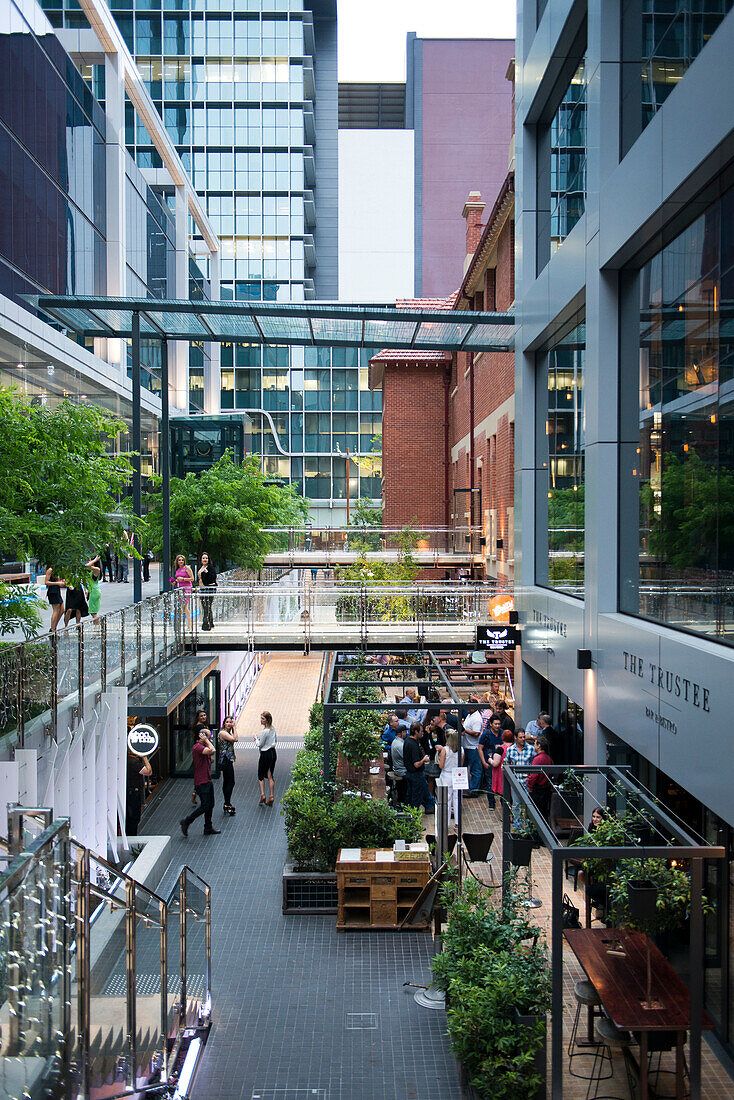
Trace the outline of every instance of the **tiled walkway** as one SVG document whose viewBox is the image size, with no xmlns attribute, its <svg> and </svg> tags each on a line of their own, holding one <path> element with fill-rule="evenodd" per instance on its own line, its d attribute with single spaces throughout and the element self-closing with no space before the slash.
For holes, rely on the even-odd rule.
<svg viewBox="0 0 734 1100">
<path fill-rule="evenodd" d="M 203 838 L 200 818 L 184 840 L 177 823 L 190 806 L 190 780 L 173 782 L 145 825 L 144 832 L 172 834 L 174 866 L 187 862 L 213 888 L 213 1028 L 194 1087 L 194 1100 L 459 1100 L 460 1092 L 446 1034 L 444 1013 L 418 1008 L 405 982 L 425 984 L 430 980 L 431 937 L 424 934 L 336 933 L 334 917 L 284 917 L 281 912 L 285 836 L 278 806 L 297 749 L 281 746 L 276 771 L 276 804 L 271 810 L 257 805 L 256 752 L 242 748 L 236 763 L 235 818 L 221 814 L 221 787 L 217 784 L 214 822 L 222 835 Z M 303 736 L 318 680 L 321 659 L 284 654 L 267 661 L 238 724 L 240 737 L 247 739 L 259 728 L 259 713 L 270 709 L 281 742 Z"/>
</svg>

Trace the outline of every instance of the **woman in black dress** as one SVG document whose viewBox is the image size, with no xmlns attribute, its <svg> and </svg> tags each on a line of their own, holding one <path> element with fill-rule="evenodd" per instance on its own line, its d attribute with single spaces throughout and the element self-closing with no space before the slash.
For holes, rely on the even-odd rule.
<svg viewBox="0 0 734 1100">
<path fill-rule="evenodd" d="M 71 587 L 67 585 L 64 621 L 67 627 L 73 615 L 77 624 L 81 624 L 81 618 L 89 616 L 89 610 L 86 598 L 82 587 Z"/>
<path fill-rule="evenodd" d="M 61 579 L 55 575 L 54 568 L 50 565 L 45 572 L 45 582 L 47 590 L 47 597 L 51 610 L 51 618 L 50 631 L 55 632 L 64 611 L 64 604 L 61 589 L 66 587 L 66 581 Z"/>
<path fill-rule="evenodd" d="M 217 574 L 207 552 L 202 552 L 201 557 L 198 578 L 202 609 L 202 631 L 208 631 L 214 628 L 213 613 L 213 601 L 217 585 Z"/>
</svg>

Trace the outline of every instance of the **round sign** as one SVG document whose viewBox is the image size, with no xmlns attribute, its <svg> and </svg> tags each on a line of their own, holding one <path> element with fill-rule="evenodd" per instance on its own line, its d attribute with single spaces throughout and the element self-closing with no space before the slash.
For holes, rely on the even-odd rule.
<svg viewBox="0 0 734 1100">
<path fill-rule="evenodd" d="M 140 757 L 152 755 L 157 749 L 159 744 L 159 734 L 155 727 L 149 724 L 141 723 L 131 728 L 128 733 L 127 740 L 128 748 L 131 753 Z"/>
<path fill-rule="evenodd" d="M 503 594 L 496 596 L 490 598 L 489 605 L 490 616 L 496 621 L 501 622 L 509 622 L 509 614 L 515 609 L 514 598 L 510 595 Z"/>
</svg>

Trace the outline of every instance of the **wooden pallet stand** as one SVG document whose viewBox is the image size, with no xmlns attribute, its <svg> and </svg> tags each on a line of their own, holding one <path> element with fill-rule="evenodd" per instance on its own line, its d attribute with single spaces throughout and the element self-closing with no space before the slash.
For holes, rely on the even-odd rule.
<svg viewBox="0 0 734 1100">
<path fill-rule="evenodd" d="M 363 930 L 398 931 L 401 923 L 431 876 L 430 859 L 402 861 L 393 860 L 393 852 L 379 852 L 374 849 L 342 849 L 339 853 L 336 868 L 338 892 L 337 931 Z M 429 923 L 410 925 L 410 931 L 429 929 Z"/>
</svg>

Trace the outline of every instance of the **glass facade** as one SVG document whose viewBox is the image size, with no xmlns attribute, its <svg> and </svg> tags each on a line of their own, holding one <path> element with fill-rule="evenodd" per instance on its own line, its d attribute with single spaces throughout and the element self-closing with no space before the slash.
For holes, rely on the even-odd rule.
<svg viewBox="0 0 734 1100">
<path fill-rule="evenodd" d="M 586 189 L 586 113 L 587 87 L 585 73 L 585 59 L 582 59 L 568 86 L 550 126 L 550 145 L 551 167 L 550 198 L 551 223 L 550 230 L 551 253 L 557 249 L 584 213 Z"/>
<path fill-rule="evenodd" d="M 585 328 L 583 320 L 579 320 L 571 331 L 550 349 L 547 355 L 545 372 L 540 372 L 538 380 L 539 414 L 537 478 L 538 522 L 538 557 L 536 563 L 537 583 L 561 590 L 570 595 L 582 597 L 584 574 L 584 420 L 583 385 L 585 349 Z M 546 517 L 548 534 L 545 540 L 543 529 Z"/>
<path fill-rule="evenodd" d="M 622 7 L 623 56 L 625 63 L 622 67 L 622 117 L 623 129 L 622 154 L 626 152 L 657 112 L 734 4 L 734 0 L 674 0 L 626 0 Z"/>
<path fill-rule="evenodd" d="M 637 561 L 630 565 L 622 548 L 620 582 L 622 610 L 734 645 L 734 338 L 734 189 L 730 189 L 693 223 L 649 261 L 637 275 L 639 321 L 639 446 L 626 463 L 624 487 L 631 494 L 626 516 L 639 515 Z"/>
<path fill-rule="evenodd" d="M 315 239 L 318 188 L 336 193 L 336 164 L 316 175 L 315 68 L 319 44 L 310 7 L 299 0 L 172 0 L 113 0 L 111 8 L 161 117 L 221 239 L 221 297 L 226 300 L 302 301 L 314 297 L 317 254 Z M 293 482 L 313 499 L 331 502 L 346 499 L 345 450 L 371 453 L 381 432 L 380 397 L 367 390 L 367 358 L 354 351 L 324 349 L 314 352 L 278 347 L 259 348 L 240 344 L 221 348 L 220 409 L 262 409 L 273 417 L 277 443 L 268 416 L 253 416 L 253 447 L 261 451 L 266 472 Z M 128 105 L 125 141 L 141 167 L 159 167 L 158 155 Z M 192 412 L 203 408 L 204 346 L 193 346 L 190 353 L 189 395 Z M 352 469 L 349 493 L 379 498 L 382 484 L 372 462 Z M 72 25 L 73 0 L 42 0 L 57 24 Z M 327 142 L 336 142 L 336 84 L 333 119 Z M 332 292 L 323 296 L 336 298 L 336 274 Z"/>
<path fill-rule="evenodd" d="M 104 294 L 106 290 L 105 234 L 105 122 L 103 113 L 78 70 L 72 65 L 53 32 L 44 33 L 42 17 L 31 27 L 18 7 L 9 0 L 0 29 L 0 293 L 18 301 L 25 294 L 44 292 L 59 294 Z"/>
</svg>

